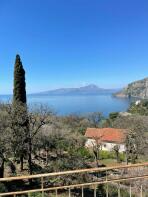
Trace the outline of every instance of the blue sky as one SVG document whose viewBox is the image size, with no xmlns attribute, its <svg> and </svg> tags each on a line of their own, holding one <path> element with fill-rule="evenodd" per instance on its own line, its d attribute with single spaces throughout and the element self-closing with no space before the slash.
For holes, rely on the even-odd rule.
<svg viewBox="0 0 148 197">
<path fill-rule="evenodd" d="M 110 88 L 117 88 L 125 86 L 129 82 L 148 76 L 148 0 L 10 0 L 0 0 L 0 74 L 0 94 L 4 94 L 11 93 L 13 88 L 13 71 L 15 56 L 19 52 L 26 72 L 27 92 L 37 92 L 62 87 L 75 87 L 91 83 L 94 83 L 101 87 Z"/>
</svg>

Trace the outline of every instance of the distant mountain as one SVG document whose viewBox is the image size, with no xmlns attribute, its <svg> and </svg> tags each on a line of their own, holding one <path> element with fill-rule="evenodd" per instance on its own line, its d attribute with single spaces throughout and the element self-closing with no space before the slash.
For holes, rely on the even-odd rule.
<svg viewBox="0 0 148 197">
<path fill-rule="evenodd" d="M 126 87 L 122 90 L 114 94 L 117 97 L 135 97 L 144 99 L 148 99 L 148 78 L 144 78 L 146 79 L 139 80 L 131 83 Z"/>
<path fill-rule="evenodd" d="M 68 95 L 92 95 L 105 94 L 109 93 L 108 94 L 114 93 L 118 90 L 110 89 L 106 89 L 100 88 L 97 86 L 93 84 L 91 84 L 89 85 L 77 88 L 63 88 L 52 90 L 47 91 L 39 93 L 36 94 L 41 95 L 49 95 L 53 96 Z"/>
</svg>

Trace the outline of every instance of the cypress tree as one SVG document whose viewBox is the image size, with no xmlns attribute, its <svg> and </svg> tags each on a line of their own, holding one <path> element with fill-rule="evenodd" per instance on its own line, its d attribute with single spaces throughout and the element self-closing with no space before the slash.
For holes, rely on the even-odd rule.
<svg viewBox="0 0 148 197">
<path fill-rule="evenodd" d="M 14 80 L 13 99 L 13 107 L 14 117 L 12 121 L 13 121 L 13 133 L 14 135 L 13 142 L 14 140 L 13 144 L 15 151 L 20 158 L 21 168 L 21 172 L 23 169 L 23 161 L 26 150 L 25 142 L 28 134 L 28 126 L 27 107 L 26 90 L 25 75 L 25 71 L 22 64 L 20 56 L 17 54 L 16 56 L 14 68 Z"/>
<path fill-rule="evenodd" d="M 26 104 L 26 90 L 25 75 L 25 71 L 22 64 L 21 59 L 19 55 L 16 55 L 16 57 L 14 69 L 14 83 L 13 96 L 13 100 L 14 104 L 16 102 L 20 102 L 24 104 Z"/>
</svg>

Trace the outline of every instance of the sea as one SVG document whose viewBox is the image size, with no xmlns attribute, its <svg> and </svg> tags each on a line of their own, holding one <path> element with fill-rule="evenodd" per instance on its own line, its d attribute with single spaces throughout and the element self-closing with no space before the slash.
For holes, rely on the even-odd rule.
<svg viewBox="0 0 148 197">
<path fill-rule="evenodd" d="M 95 112 L 101 112 L 104 117 L 108 117 L 108 115 L 112 112 L 122 112 L 127 111 L 131 102 L 132 102 L 131 99 L 125 98 L 117 98 L 113 96 L 111 95 L 113 94 L 105 94 L 101 95 L 83 95 L 65 96 L 61 96 L 37 95 L 28 95 L 27 97 L 27 101 L 29 105 L 29 106 L 33 106 L 36 107 L 42 104 L 47 106 L 58 115 L 62 115 L 60 116 L 73 114 L 80 115 L 87 115 L 88 113 Z M 9 95 L 0 95 L 0 102 L 4 102 L 6 103 L 11 102 L 13 96 Z"/>
</svg>

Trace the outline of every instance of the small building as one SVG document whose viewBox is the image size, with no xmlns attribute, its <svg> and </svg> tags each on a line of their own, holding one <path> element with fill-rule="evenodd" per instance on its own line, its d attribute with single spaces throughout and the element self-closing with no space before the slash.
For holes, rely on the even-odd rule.
<svg viewBox="0 0 148 197">
<path fill-rule="evenodd" d="M 125 142 L 126 132 L 127 131 L 123 129 L 111 128 L 87 128 L 85 135 L 85 136 L 87 139 L 85 146 L 88 148 L 90 148 L 97 145 L 98 144 L 100 145 L 102 150 L 108 151 L 112 151 L 115 146 L 118 145 L 119 147 L 119 152 L 124 152 L 126 150 L 124 142 Z"/>
</svg>

